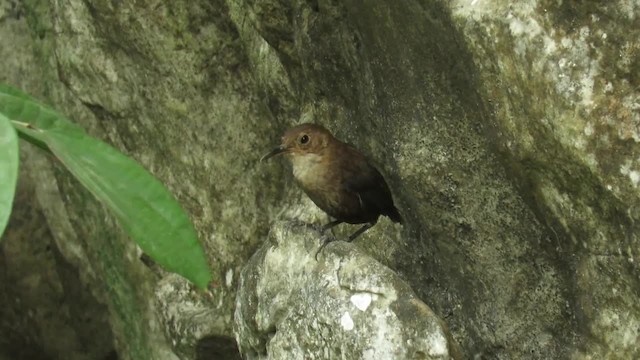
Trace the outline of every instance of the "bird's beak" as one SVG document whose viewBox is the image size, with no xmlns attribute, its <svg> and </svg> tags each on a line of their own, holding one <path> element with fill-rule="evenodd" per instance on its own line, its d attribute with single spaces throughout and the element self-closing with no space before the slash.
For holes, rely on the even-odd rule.
<svg viewBox="0 0 640 360">
<path fill-rule="evenodd" d="M 262 157 L 260 160 L 262 162 L 272 157 L 282 153 L 286 151 L 286 148 L 281 145 L 275 148 L 271 151 L 263 156 Z"/>
</svg>

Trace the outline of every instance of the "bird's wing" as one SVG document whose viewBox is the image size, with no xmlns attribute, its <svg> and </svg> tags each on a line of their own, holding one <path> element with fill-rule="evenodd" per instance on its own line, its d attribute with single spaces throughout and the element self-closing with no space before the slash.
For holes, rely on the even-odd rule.
<svg viewBox="0 0 640 360">
<path fill-rule="evenodd" d="M 390 212 L 395 212 L 395 208 L 389 188 L 384 178 L 378 170 L 365 159 L 363 155 L 357 154 L 362 157 L 364 161 L 348 162 L 342 170 L 344 175 L 343 178 L 343 185 L 346 190 L 356 194 L 361 203 L 361 207 L 365 209 L 369 209 L 388 216 Z"/>
</svg>

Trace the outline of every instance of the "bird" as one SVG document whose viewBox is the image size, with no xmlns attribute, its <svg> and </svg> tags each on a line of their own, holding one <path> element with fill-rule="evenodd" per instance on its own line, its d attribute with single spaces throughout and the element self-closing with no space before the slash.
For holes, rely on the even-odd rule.
<svg viewBox="0 0 640 360">
<path fill-rule="evenodd" d="M 402 218 L 394 203 L 390 189 L 380 171 L 356 148 L 335 138 L 325 127 L 310 122 L 289 128 L 280 139 L 282 143 L 260 158 L 261 163 L 277 155 L 283 155 L 291 162 L 293 175 L 298 185 L 314 203 L 334 220 L 321 227 L 321 233 L 343 223 L 364 225 L 348 237 L 348 242 L 352 241 L 376 224 L 381 215 L 386 216 L 394 222 L 402 224 Z M 316 260 L 318 254 L 331 240 L 326 240 L 316 252 Z"/>
</svg>

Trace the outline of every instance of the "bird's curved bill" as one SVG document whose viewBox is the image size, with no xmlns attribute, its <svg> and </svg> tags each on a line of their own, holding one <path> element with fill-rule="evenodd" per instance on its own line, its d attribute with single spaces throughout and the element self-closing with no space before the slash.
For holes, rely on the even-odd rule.
<svg viewBox="0 0 640 360">
<path fill-rule="evenodd" d="M 285 148 L 281 146 L 274 148 L 273 150 L 263 156 L 262 157 L 260 160 L 262 162 L 268 159 L 285 151 L 286 151 L 286 148 Z"/>
</svg>

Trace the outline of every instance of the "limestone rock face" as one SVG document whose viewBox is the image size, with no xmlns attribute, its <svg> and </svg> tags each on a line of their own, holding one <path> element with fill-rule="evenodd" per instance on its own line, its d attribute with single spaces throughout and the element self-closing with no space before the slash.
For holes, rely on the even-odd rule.
<svg viewBox="0 0 640 360">
<path fill-rule="evenodd" d="M 319 255 L 319 262 L 314 257 L 323 238 L 317 231 L 302 223 L 280 222 L 273 226 L 268 239 L 251 259 L 240 276 L 235 315 L 236 335 L 240 349 L 246 359 L 333 359 L 337 358 L 362 359 L 444 359 L 457 358 L 456 347 L 444 325 L 427 305 L 418 299 L 408 285 L 389 269 L 357 249 L 354 245 L 339 241 L 329 244 Z"/>
<path fill-rule="evenodd" d="M 570 2 L 540 1 L 512 4 L 497 1 L 481 2 L 454 1 L 451 5 L 453 21 L 463 34 L 474 61 L 478 76 L 478 90 L 492 112 L 491 139 L 523 197 L 542 223 L 553 233 L 555 249 L 569 281 L 567 294 L 580 339 L 574 356 L 599 358 L 608 356 L 634 358 L 640 355 L 640 304 L 634 294 L 639 290 L 640 226 L 640 43 L 640 4 L 632 1 L 618 1 L 599 4 Z"/>
<path fill-rule="evenodd" d="M 29 151 L 21 165 L 33 177 L 34 193 L 61 257 L 78 271 L 77 280 L 104 305 L 120 359 L 185 359 L 240 356 L 232 343 L 234 322 L 240 347 L 246 356 L 264 357 L 283 353 L 284 335 L 334 323 L 326 332 L 337 339 L 329 350 L 346 349 L 360 325 L 376 309 L 386 304 L 404 327 L 399 336 L 416 339 L 416 343 L 389 351 L 429 355 L 428 343 L 420 345 L 402 309 L 426 310 L 410 300 L 373 299 L 366 312 L 342 298 L 320 323 L 300 315 L 269 312 L 285 303 L 264 297 L 268 294 L 286 294 L 290 302 L 321 292 L 320 284 L 294 277 L 301 291 L 288 293 L 277 280 L 249 286 L 251 277 L 242 285 L 266 307 L 236 306 L 238 276 L 265 270 L 299 275 L 308 266 L 328 267 L 310 272 L 336 277 L 336 267 L 366 258 L 339 243 L 331 245 L 318 266 L 269 253 L 301 237 L 278 220 L 321 224 L 328 220 L 293 184 L 288 168 L 278 159 L 259 165 L 257 158 L 277 143 L 282 130 L 301 122 L 318 122 L 369 156 L 385 176 L 406 223 L 402 227 L 383 219 L 353 244 L 395 272 L 449 329 L 464 358 L 640 358 L 640 268 L 640 77 L 640 9 L 636 1 L 581 2 L 548 0 L 509 2 L 494 0 L 420 1 L 330 0 L 255 0 L 24 1 L 0 0 L 0 81 L 19 86 L 60 110 L 93 134 L 136 159 L 168 186 L 192 217 L 215 275 L 209 293 L 196 292 L 182 280 L 140 260 L 142 255 L 100 206 L 55 162 Z M 325 346 L 303 332 L 288 341 L 302 352 Z M 340 239 L 355 230 L 344 224 L 334 232 Z M 389 292 L 410 294 L 409 288 L 389 285 Z M 346 331 L 341 320 L 347 312 L 354 330 Z M 235 323 L 236 309 L 242 320 L 259 319 L 257 324 Z M 438 333 L 440 325 L 430 321 L 427 334 Z M 288 332 L 273 332 L 268 324 L 281 324 Z M 269 246 L 260 247 L 275 222 Z M 304 241 L 318 241 L 313 232 L 306 231 Z M 381 271 L 367 261 L 362 269 Z M 343 297 L 353 289 L 339 288 Z"/>
</svg>

